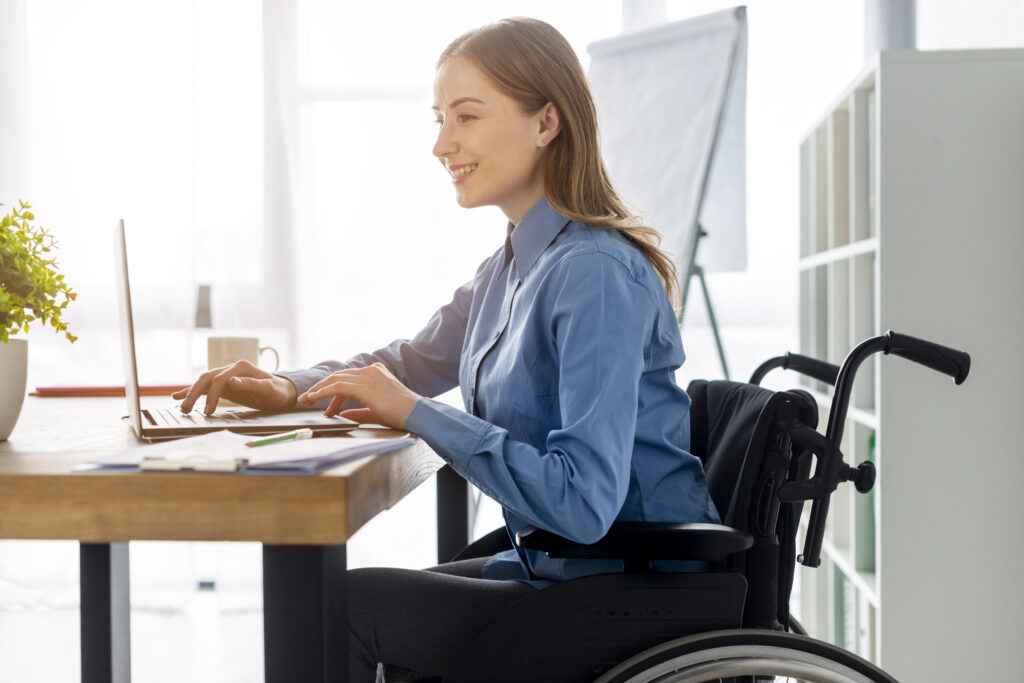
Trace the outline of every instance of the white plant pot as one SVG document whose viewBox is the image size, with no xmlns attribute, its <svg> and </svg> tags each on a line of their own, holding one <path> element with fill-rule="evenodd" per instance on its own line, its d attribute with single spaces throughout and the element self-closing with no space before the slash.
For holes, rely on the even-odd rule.
<svg viewBox="0 0 1024 683">
<path fill-rule="evenodd" d="M 28 349 L 27 340 L 21 339 L 12 339 L 6 344 L 0 342 L 0 441 L 6 440 L 13 430 L 21 411 L 26 392 L 27 366 Z"/>
</svg>

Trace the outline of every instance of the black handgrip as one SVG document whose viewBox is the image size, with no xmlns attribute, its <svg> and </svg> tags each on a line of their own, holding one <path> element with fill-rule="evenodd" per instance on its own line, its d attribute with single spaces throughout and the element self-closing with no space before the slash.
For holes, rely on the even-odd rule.
<svg viewBox="0 0 1024 683">
<path fill-rule="evenodd" d="M 754 372 L 749 382 L 750 384 L 759 385 L 764 376 L 773 369 L 780 368 L 792 370 L 830 385 L 835 385 L 840 368 L 833 364 L 803 355 L 788 352 L 783 356 L 775 357 L 761 364 Z"/>
<path fill-rule="evenodd" d="M 839 366 L 817 359 L 799 354 L 787 353 L 788 364 L 784 366 L 788 369 L 793 370 L 830 385 L 834 385 L 840 369 Z"/>
<path fill-rule="evenodd" d="M 884 334 L 888 340 L 884 353 L 902 357 L 952 377 L 957 385 L 962 384 L 970 370 L 970 356 L 966 352 L 953 349 L 925 340 L 894 332 L 890 330 Z"/>
</svg>

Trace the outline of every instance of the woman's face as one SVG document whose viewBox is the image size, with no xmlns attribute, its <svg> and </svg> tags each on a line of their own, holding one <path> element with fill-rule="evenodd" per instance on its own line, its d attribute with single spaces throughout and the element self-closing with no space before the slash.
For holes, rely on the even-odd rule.
<svg viewBox="0 0 1024 683">
<path fill-rule="evenodd" d="M 458 203 L 467 208 L 497 204 L 513 224 L 517 224 L 524 214 L 544 195 L 543 168 L 542 161 L 545 148 L 557 132 L 557 113 L 550 104 L 535 115 L 524 115 L 515 101 L 498 90 L 479 68 L 463 58 L 453 58 L 443 64 L 437 72 L 434 88 L 434 110 L 440 128 L 433 152 L 451 176 Z"/>
</svg>

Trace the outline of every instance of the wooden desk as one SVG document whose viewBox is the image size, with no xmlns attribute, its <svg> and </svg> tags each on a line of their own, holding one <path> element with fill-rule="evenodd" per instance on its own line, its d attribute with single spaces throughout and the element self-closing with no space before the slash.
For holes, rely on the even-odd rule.
<svg viewBox="0 0 1024 683">
<path fill-rule="evenodd" d="M 391 506 L 440 469 L 444 462 L 421 441 L 405 449 L 341 465 L 317 476 L 283 476 L 157 473 L 71 473 L 73 465 L 139 445 L 126 421 L 124 398 L 29 398 L 10 440 L 0 443 L 0 539 L 68 539 L 81 541 L 82 682 L 130 680 L 127 542 L 134 540 L 215 541 L 246 541 L 263 543 L 265 680 L 342 681 L 347 677 L 347 605 L 345 593 L 346 542 L 366 521 Z M 444 542 L 452 547 L 466 540 L 465 524 Z M 357 436 L 392 436 L 394 432 L 357 429 Z M 445 486 L 451 489 L 451 474 L 444 475 Z"/>
</svg>

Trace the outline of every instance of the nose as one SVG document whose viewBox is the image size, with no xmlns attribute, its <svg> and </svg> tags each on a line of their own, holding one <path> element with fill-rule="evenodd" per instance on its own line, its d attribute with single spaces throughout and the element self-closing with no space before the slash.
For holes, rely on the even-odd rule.
<svg viewBox="0 0 1024 683">
<path fill-rule="evenodd" d="M 432 152 L 435 156 L 443 161 L 444 157 L 450 156 L 456 151 L 457 147 L 452 128 L 446 121 L 440 125 L 437 138 L 433 147 Z"/>
</svg>

